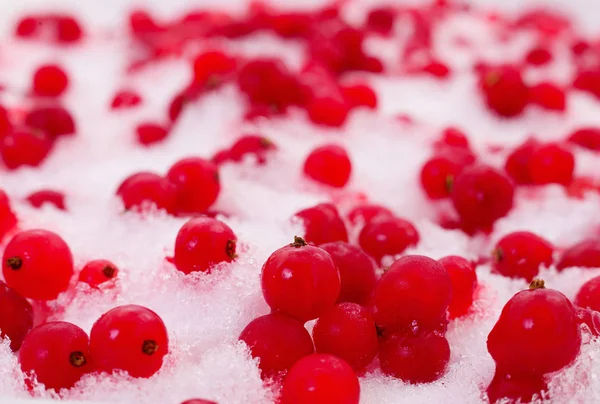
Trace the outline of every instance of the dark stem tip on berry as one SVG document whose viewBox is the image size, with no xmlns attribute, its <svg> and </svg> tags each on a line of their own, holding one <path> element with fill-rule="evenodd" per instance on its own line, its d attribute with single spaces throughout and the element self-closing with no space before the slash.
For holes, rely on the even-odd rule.
<svg viewBox="0 0 600 404">
<path fill-rule="evenodd" d="M 445 179 L 445 188 L 448 194 L 449 194 L 452 192 L 454 180 L 454 176 L 452 175 L 448 175 Z"/>
<path fill-rule="evenodd" d="M 384 335 L 384 331 L 380 326 L 376 325 L 375 326 L 378 337 L 382 337 Z"/>
<path fill-rule="evenodd" d="M 544 280 L 540 279 L 535 279 L 530 283 L 529 288 L 530 290 L 543 289 L 545 289 L 545 284 Z"/>
<path fill-rule="evenodd" d="M 272 148 L 274 146 L 273 142 L 269 139 L 265 137 L 261 137 L 259 142 L 260 142 L 261 147 L 268 149 Z"/>
<path fill-rule="evenodd" d="M 232 260 L 237 258 L 236 249 L 237 244 L 236 240 L 228 240 L 226 246 L 226 253 L 228 257 L 232 259 Z"/>
<path fill-rule="evenodd" d="M 155 353 L 158 349 L 158 344 L 153 340 L 144 340 L 142 348 L 142 352 L 147 355 L 151 355 Z"/>
<path fill-rule="evenodd" d="M 86 360 L 84 355 L 83 353 L 79 351 L 74 351 L 76 352 L 71 352 L 70 357 L 69 359 L 71 364 L 75 367 L 80 367 L 86 364 Z"/>
<path fill-rule="evenodd" d="M 21 258 L 19 257 L 10 257 L 12 258 L 8 258 L 6 262 L 9 268 L 13 270 L 19 270 L 22 266 L 23 263 Z"/>
<path fill-rule="evenodd" d="M 297 236 L 294 236 L 294 242 L 289 246 L 295 247 L 297 248 L 302 247 L 307 245 L 306 241 L 301 237 Z"/>
<path fill-rule="evenodd" d="M 102 271 L 104 275 L 108 278 L 113 278 L 116 271 L 117 270 L 113 267 L 108 265 L 104 267 Z"/>
<path fill-rule="evenodd" d="M 504 258 L 504 253 L 502 249 L 501 248 L 497 248 L 493 250 L 491 255 L 495 263 L 497 263 L 501 262 Z"/>
</svg>

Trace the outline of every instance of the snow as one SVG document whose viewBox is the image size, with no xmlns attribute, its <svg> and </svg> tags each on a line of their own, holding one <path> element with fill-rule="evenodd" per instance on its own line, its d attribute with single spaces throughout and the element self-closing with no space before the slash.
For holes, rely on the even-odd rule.
<svg viewBox="0 0 600 404">
<path fill-rule="evenodd" d="M 520 191 L 514 211 L 499 222 L 490 240 L 471 239 L 458 232 L 444 230 L 433 224 L 437 209 L 423 197 L 418 185 L 418 169 L 431 152 L 430 144 L 442 127 L 454 123 L 466 131 L 475 149 L 493 164 L 500 164 L 503 156 L 488 153 L 488 144 L 513 146 L 532 133 L 543 139 L 560 139 L 571 129 L 584 124 L 600 124 L 597 103 L 589 96 L 576 92 L 569 96 L 570 109 L 564 118 L 531 107 L 520 120 L 501 121 L 488 113 L 474 91 L 474 78 L 469 69 L 474 59 L 483 55 L 490 59 L 520 56 L 531 37 L 500 53 L 490 45 L 490 29 L 468 16 L 449 20 L 441 30 L 437 43 L 440 56 L 451 63 L 457 74 L 449 83 L 426 78 L 369 77 L 379 96 L 381 107 L 377 112 L 355 111 L 341 131 L 314 127 L 298 112 L 288 118 L 254 125 L 241 125 L 242 101 L 235 88 L 227 87 L 189 107 L 166 143 L 145 150 L 134 143 L 133 128 L 141 119 L 164 121 L 167 102 L 190 78 L 186 63 L 179 61 L 166 62 L 129 79 L 123 75 L 128 47 L 123 25 L 126 10 L 141 3 L 166 19 L 195 4 L 237 11 L 244 9 L 242 0 L 148 0 L 144 1 L 6 0 L 1 2 L 0 83 L 10 84 L 4 102 L 16 106 L 37 64 L 55 59 L 65 66 L 74 82 L 64 102 L 76 117 L 79 132 L 75 138 L 61 140 L 42 168 L 0 172 L 0 187 L 9 193 L 24 228 L 42 227 L 59 233 L 70 245 L 79 268 L 89 259 L 108 258 L 120 268 L 118 285 L 104 294 L 80 287 L 61 296 L 57 304 L 68 304 L 60 318 L 89 330 L 100 314 L 117 305 L 133 303 L 149 307 L 163 318 L 171 336 L 170 352 L 160 373 L 148 380 L 134 380 L 124 376 L 89 375 L 63 397 L 93 403 L 177 404 L 187 398 L 200 397 L 223 403 L 266 403 L 274 397 L 270 387 L 263 385 L 256 366 L 236 337 L 249 321 L 268 312 L 260 291 L 259 269 L 271 252 L 289 242 L 301 229 L 287 220 L 294 212 L 330 198 L 327 192 L 300 178 L 301 165 L 310 148 L 331 141 L 347 147 L 354 169 L 349 191 L 368 192 L 371 200 L 388 206 L 400 216 L 416 222 L 423 243 L 410 251 L 436 258 L 455 253 L 472 259 L 491 250 L 494 242 L 512 230 L 533 230 L 562 248 L 586 237 L 600 227 L 600 197 L 589 194 L 582 200 L 567 199 L 559 187 L 548 186 L 535 196 Z M 142 216 L 123 212 L 113 192 L 127 175 L 142 169 L 163 173 L 179 158 L 192 155 L 208 157 L 244 133 L 257 131 L 272 139 L 280 150 L 266 167 L 226 165 L 221 171 L 223 190 L 215 207 L 233 215 L 224 219 L 236 233 L 242 247 L 238 261 L 212 274 L 181 275 L 164 258 L 172 253 L 176 233 L 185 220 L 157 212 Z M 494 364 L 486 349 L 486 338 L 506 300 L 526 286 L 525 281 L 507 279 L 491 273 L 488 266 L 477 268 L 481 285 L 474 315 L 451 323 L 448 337 L 452 351 L 448 372 L 442 379 L 426 386 L 407 385 L 373 370 L 361 378 L 361 403 L 482 403 L 481 392 L 493 375 Z M 65 50 L 14 41 L 8 36 L 15 18 L 26 10 L 68 10 L 81 17 L 92 34 L 83 47 Z M 556 403 L 600 401 L 600 343 L 592 341 L 584 346 L 578 362 L 554 376 L 549 387 Z M 6 345 L 0 345 L 0 402 L 10 404 L 30 403 L 29 394 L 23 389 L 16 360 Z M 300 49 L 264 34 L 227 46 L 246 55 L 280 55 L 292 68 L 300 65 Z M 550 4 L 574 15 L 585 30 L 596 30 L 600 4 L 595 0 L 538 0 L 526 4 Z M 559 273 L 552 269 L 543 274 L 547 284 L 573 297 L 582 283 L 600 272 L 575 268 Z M 37 211 L 23 202 L 24 197 L 42 187 L 66 191 L 68 213 L 47 207 Z M 142 92 L 144 106 L 133 112 L 112 113 L 106 108 L 115 90 L 126 84 Z M 577 152 L 577 174 L 597 175 L 600 159 L 586 152 Z M 531 73 L 534 80 L 545 76 L 564 81 L 570 68 L 559 60 L 550 68 Z M 473 3 L 515 11 L 524 2 L 517 0 L 486 0 Z M 452 46 L 448 39 L 461 32 L 476 41 L 469 51 Z M 369 49 L 393 61 L 391 44 L 374 41 Z M 313 7 L 323 0 L 298 0 L 276 3 L 279 7 Z M 357 14 L 374 1 L 355 1 L 348 12 Z M 417 124 L 409 126 L 394 119 L 399 114 L 409 114 Z M 51 394 L 40 389 L 38 403 L 50 403 Z"/>
</svg>

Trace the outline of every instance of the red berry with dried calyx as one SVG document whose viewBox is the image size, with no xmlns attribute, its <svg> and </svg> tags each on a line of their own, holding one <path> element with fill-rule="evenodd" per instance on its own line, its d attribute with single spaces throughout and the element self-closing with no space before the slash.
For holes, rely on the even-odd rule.
<svg viewBox="0 0 600 404">
<path fill-rule="evenodd" d="M 175 163 L 169 170 L 167 174 L 167 179 L 177 187 L 177 200 L 176 211 L 180 214 L 200 213 L 207 210 L 216 200 L 220 192 L 220 184 L 218 170 L 217 166 L 207 160 L 200 158 L 185 158 Z"/>
<path fill-rule="evenodd" d="M 520 231 L 508 234 L 499 240 L 492 252 L 493 264 L 493 268 L 502 275 L 515 278 L 523 278 L 530 282 L 538 273 L 541 267 L 549 267 L 553 261 L 553 254 L 554 250 L 551 243 L 539 236 L 533 233 L 525 231 Z"/>
<path fill-rule="evenodd" d="M 0 338 L 10 338 L 10 347 L 13 352 L 18 351 L 22 344 L 24 339 L 33 326 L 34 316 L 33 309 L 30 303 L 22 296 L 4 283 L 0 281 Z"/>
<path fill-rule="evenodd" d="M 422 167 L 420 174 L 420 179 L 421 185 L 427 196 L 431 199 L 441 199 L 449 197 L 451 193 L 455 176 L 462 170 L 462 166 L 455 160 L 443 155 L 431 157 Z"/>
<path fill-rule="evenodd" d="M 248 156 L 254 156 L 258 164 L 266 164 L 268 154 L 277 149 L 276 145 L 269 139 L 263 136 L 255 135 L 245 135 L 238 139 L 230 148 L 227 153 L 227 160 L 231 160 L 236 162 L 240 162 Z"/>
<path fill-rule="evenodd" d="M 555 267 L 560 271 L 566 268 L 572 267 L 595 268 L 600 268 L 600 239 L 596 238 L 584 240 L 573 245 L 563 251 Z"/>
<path fill-rule="evenodd" d="M 230 79 L 234 75 L 237 65 L 237 60 L 221 51 L 216 50 L 214 51 L 206 51 L 196 57 L 193 63 L 194 83 L 207 89 L 211 89 L 219 86 L 226 81 Z"/>
<path fill-rule="evenodd" d="M 82 282 L 94 287 L 112 280 L 116 278 L 119 272 L 117 267 L 111 262 L 107 260 L 99 259 L 90 261 L 83 267 L 79 275 L 79 282 Z"/>
<path fill-rule="evenodd" d="M 163 209 L 170 213 L 176 212 L 177 208 L 177 189 L 172 183 L 165 178 L 157 174 L 149 172 L 140 172 L 130 176 L 121 183 L 116 192 L 121 199 L 126 210 L 131 210 L 140 211 L 153 205 L 159 209 Z"/>
<path fill-rule="evenodd" d="M 467 314 L 472 305 L 474 299 L 474 295 L 477 285 L 477 276 L 473 264 L 464 258 L 457 256 L 447 256 L 438 261 L 442 265 L 449 275 L 452 287 L 452 295 L 448 310 L 450 320 Z"/>
<path fill-rule="evenodd" d="M 341 241 L 348 242 L 348 235 L 346 227 L 335 206 L 328 203 L 323 203 L 300 211 L 295 214 L 294 218 L 301 221 L 305 229 L 304 237 L 305 241 L 312 244 L 319 245 L 330 242 Z"/>
<path fill-rule="evenodd" d="M 404 219 L 392 216 L 378 216 L 365 225 L 359 235 L 359 244 L 362 249 L 378 263 L 386 256 L 394 256 L 402 253 L 409 247 L 417 245 L 420 239 L 419 234 L 413 224 Z"/>
<path fill-rule="evenodd" d="M 348 155 L 344 148 L 336 145 L 324 145 L 312 150 L 306 159 L 304 165 L 304 174 L 317 182 L 334 187 L 339 188 L 344 187 L 350 179 L 352 168 L 352 164 Z"/>
</svg>

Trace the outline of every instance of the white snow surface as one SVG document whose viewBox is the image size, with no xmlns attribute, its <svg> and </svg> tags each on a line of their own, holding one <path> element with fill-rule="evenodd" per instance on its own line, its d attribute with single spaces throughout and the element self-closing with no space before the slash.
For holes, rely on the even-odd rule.
<svg viewBox="0 0 600 404">
<path fill-rule="evenodd" d="M 330 192 L 301 179 L 301 165 L 310 148 L 328 142 L 343 144 L 351 155 L 354 171 L 347 192 L 366 192 L 372 201 L 384 204 L 417 225 L 423 242 L 411 252 L 438 258 L 452 253 L 471 258 L 487 253 L 501 236 L 518 228 L 539 233 L 562 249 L 596 231 L 600 223 L 600 197 L 591 194 L 580 200 L 568 199 L 559 187 L 549 185 L 534 196 L 519 191 L 514 210 L 498 223 L 490 239 L 469 239 L 460 232 L 442 230 L 432 222 L 439 207 L 427 202 L 418 185 L 418 169 L 431 153 L 430 143 L 447 124 L 456 124 L 467 132 L 474 148 L 491 164 L 500 165 L 503 157 L 487 153 L 488 144 L 514 146 L 532 132 L 542 139 L 559 139 L 581 124 L 600 124 L 599 103 L 583 93 L 569 93 L 569 109 L 564 117 L 530 107 L 521 118 L 503 122 L 489 113 L 478 98 L 470 67 L 474 58 L 484 55 L 491 60 L 521 55 L 530 38 L 505 49 L 490 47 L 490 29 L 474 18 L 464 17 L 448 20 L 435 41 L 439 54 L 455 68 L 451 82 L 427 78 L 367 77 L 379 93 L 380 107 L 376 112 L 356 110 L 340 131 L 313 127 L 299 111 L 284 120 L 262 121 L 254 125 L 242 124 L 243 100 L 232 85 L 203 98 L 187 110 L 166 143 L 144 149 L 134 142 L 133 129 L 141 119 L 165 120 L 168 100 L 189 81 L 189 64 L 182 60 L 161 63 L 135 76 L 124 75 L 129 46 L 124 24 L 127 9 L 141 5 L 166 18 L 193 6 L 218 7 L 237 12 L 246 6 L 242 0 L 148 0 L 144 1 L 114 0 L 1 0 L 0 82 L 10 87 L 2 102 L 18 106 L 34 68 L 44 62 L 57 60 L 68 69 L 73 84 L 64 100 L 77 119 L 78 136 L 62 139 L 40 169 L 22 168 L 12 173 L 0 168 L 0 187 L 10 195 L 23 228 L 45 228 L 59 233 L 71 246 L 78 268 L 90 259 L 105 258 L 114 261 L 121 270 L 117 287 L 105 293 L 78 287 L 62 295 L 56 304 L 67 304 L 60 319 L 73 322 L 89 332 L 94 320 L 113 306 L 132 303 L 146 306 L 160 314 L 170 332 L 170 352 L 161 371 L 151 379 L 137 380 L 121 375 L 88 375 L 62 397 L 66 400 L 97 403 L 176 404 L 193 397 L 211 399 L 223 404 L 271 402 L 273 394 L 262 382 L 255 364 L 237 337 L 248 321 L 269 311 L 260 291 L 260 268 L 268 256 L 302 230 L 288 222 L 295 211 L 332 198 Z M 172 253 L 175 237 L 184 220 L 157 211 L 143 216 L 123 211 L 114 193 L 120 181 L 137 170 L 152 170 L 163 174 L 178 158 L 192 155 L 207 157 L 247 132 L 259 132 L 271 138 L 280 149 L 266 166 L 227 165 L 221 170 L 222 192 L 214 208 L 233 214 L 225 219 L 239 237 L 241 249 L 239 260 L 211 274 L 182 275 L 163 259 Z M 452 351 L 449 369 L 439 381 L 426 385 L 409 385 L 383 375 L 375 368 L 361 378 L 361 403 L 483 403 L 482 391 L 493 376 L 494 364 L 486 349 L 486 338 L 504 304 L 516 292 L 526 287 L 525 281 L 511 280 L 491 273 L 488 266 L 477 268 L 481 287 L 474 314 L 450 324 L 448 335 Z M 68 10 L 81 18 L 90 34 L 82 45 L 63 50 L 48 46 L 15 41 L 9 36 L 16 18 L 27 10 L 57 10 Z M 600 342 L 587 341 L 577 362 L 553 377 L 550 385 L 554 403 L 600 403 Z M 223 46 L 246 55 L 280 55 L 294 68 L 301 62 L 300 48 L 263 34 Z M 32 397 L 23 387 L 17 360 L 5 344 L 0 345 L 0 403 L 25 404 Z M 598 0 L 527 1 L 527 5 L 551 5 L 572 14 L 583 30 L 594 33 L 600 8 Z M 580 285 L 600 271 L 575 268 L 558 273 L 551 268 L 543 275 L 547 284 L 573 298 Z M 36 211 L 21 199 L 41 187 L 65 191 L 69 212 L 62 212 L 49 207 Z M 116 89 L 126 84 L 143 93 L 144 105 L 136 110 L 115 114 L 106 108 Z M 569 67 L 561 57 L 551 67 L 531 72 L 533 78 L 551 77 L 562 83 L 569 78 Z M 577 151 L 577 174 L 598 175 L 599 156 Z M 517 0 L 474 1 L 477 6 L 500 8 L 512 13 L 525 2 Z M 371 41 L 368 49 L 393 62 L 396 49 L 387 42 Z M 462 32 L 477 43 L 469 50 L 455 48 L 449 39 Z M 274 3 L 280 8 L 314 7 L 323 0 L 298 0 Z M 358 16 L 372 1 L 356 1 L 349 6 L 349 15 Z M 417 125 L 407 127 L 393 118 L 400 113 L 412 115 Z M 37 402 L 55 398 L 50 392 L 37 391 Z"/>
</svg>

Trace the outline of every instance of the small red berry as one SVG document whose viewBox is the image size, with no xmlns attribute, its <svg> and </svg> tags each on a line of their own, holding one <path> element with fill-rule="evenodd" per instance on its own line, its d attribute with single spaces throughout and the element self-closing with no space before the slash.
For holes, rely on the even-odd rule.
<svg viewBox="0 0 600 404">
<path fill-rule="evenodd" d="M 65 388 L 71 388 L 85 374 L 93 369 L 90 356 L 88 335 L 79 327 L 70 323 L 59 321 L 45 323 L 36 327 L 25 337 L 18 354 L 22 372 L 34 374 L 37 381 L 45 385 L 46 389 L 52 389 L 59 390 Z"/>
<path fill-rule="evenodd" d="M 305 107 L 309 117 L 313 123 L 326 126 L 337 127 L 342 126 L 345 122 L 350 109 L 350 105 L 344 97 L 342 92 L 335 78 L 330 70 L 320 63 L 314 62 L 310 62 L 304 68 L 301 74 L 301 79 L 305 89 L 307 99 Z"/>
<path fill-rule="evenodd" d="M 419 234 L 413 224 L 408 221 L 401 218 L 390 216 L 379 216 L 366 223 L 359 235 L 359 244 L 364 251 L 379 263 L 381 263 L 382 258 L 386 256 L 394 256 L 402 253 L 409 247 L 417 245 L 420 239 Z"/>
<path fill-rule="evenodd" d="M 553 261 L 553 247 L 551 243 L 539 236 L 533 233 L 525 231 L 517 231 L 509 234 L 500 239 L 492 252 L 493 262 L 493 268 L 502 275 L 515 278 L 523 278 L 530 282 L 537 276 L 541 266 L 549 267 Z"/>
<path fill-rule="evenodd" d="M 376 109 L 378 104 L 377 94 L 375 92 L 371 87 L 365 84 L 356 84 L 354 85 L 341 86 L 341 90 L 343 95 L 346 100 L 352 108 L 362 107 L 366 107 L 370 109 Z"/>
<path fill-rule="evenodd" d="M 396 15 L 394 9 L 391 7 L 381 7 L 370 10 L 367 16 L 366 28 L 372 31 L 385 35 L 389 35 L 392 31 Z"/>
<path fill-rule="evenodd" d="M 547 64 L 551 62 L 553 58 L 552 54 L 548 48 L 543 46 L 534 47 L 526 54 L 525 59 L 528 64 L 535 66 L 542 66 Z"/>
<path fill-rule="evenodd" d="M 555 183 L 563 185 L 567 185 L 572 181 L 575 164 L 575 158 L 571 151 L 560 144 L 554 143 L 550 143 L 539 146 L 532 154 L 529 161 L 529 171 L 534 184 L 546 184 Z"/>
<path fill-rule="evenodd" d="M 15 169 L 23 165 L 37 167 L 43 162 L 53 147 L 52 139 L 45 132 L 21 130 L 17 130 L 3 137 L 0 144 L 0 154 L 7 168 L 11 169 Z"/>
<path fill-rule="evenodd" d="M 253 357 L 259 360 L 258 364 L 263 378 L 278 376 L 281 372 L 286 372 L 301 358 L 314 353 L 313 343 L 309 333 L 304 327 L 303 323 L 296 319 L 281 313 L 275 312 L 254 319 L 248 324 L 241 333 L 239 339 L 247 344 Z"/>
<path fill-rule="evenodd" d="M 587 239 L 573 245 L 566 249 L 562 254 L 556 265 L 556 267 L 559 271 L 571 267 L 596 268 L 600 268 L 600 239 Z"/>
<path fill-rule="evenodd" d="M 359 404 L 360 386 L 356 374 L 346 362 L 332 355 L 326 354 L 313 354 L 300 359 L 290 370 L 284 380 L 281 398 L 281 404 L 330 404 L 334 403 L 347 404 Z"/>
<path fill-rule="evenodd" d="M 394 216 L 393 212 L 387 208 L 383 206 L 375 204 L 362 204 L 355 207 L 348 213 L 347 217 L 351 224 L 355 225 L 359 223 L 368 223 L 376 217 L 381 215 L 386 216 Z"/>
<path fill-rule="evenodd" d="M 223 262 L 232 262 L 236 256 L 236 250 L 237 238 L 234 232 L 224 223 L 216 219 L 205 217 L 192 218 L 182 226 L 177 235 L 175 243 L 174 263 L 178 270 L 186 274 L 197 271 L 206 272 L 210 272 L 211 268 L 216 265 Z"/>
<path fill-rule="evenodd" d="M 448 198 L 451 194 L 453 184 L 455 176 L 462 170 L 462 166 L 454 160 L 443 155 L 441 156 L 435 156 L 431 158 L 425 163 L 421 169 L 420 178 L 421 186 L 429 198 L 434 200 Z"/>
<path fill-rule="evenodd" d="M 297 212 L 294 217 L 300 220 L 304 226 L 305 230 L 304 239 L 311 244 L 320 245 L 326 243 L 338 241 L 348 241 L 348 234 L 344 223 L 334 205 L 327 203 L 323 203 Z"/>
<path fill-rule="evenodd" d="M 321 125 L 335 127 L 340 127 L 345 123 L 349 110 L 349 106 L 342 97 L 324 96 L 322 97 L 313 97 L 306 107 L 308 115 L 311 121 L 316 124 Z"/>
<path fill-rule="evenodd" d="M 516 184 L 523 185 L 532 184 L 533 180 L 531 177 L 529 167 L 529 162 L 534 152 L 541 145 L 538 141 L 532 138 L 528 138 L 524 143 L 513 150 L 508 156 L 504 167 L 507 174 L 514 180 Z"/>
<path fill-rule="evenodd" d="M 477 277 L 474 266 L 470 261 L 458 256 L 450 256 L 439 259 L 439 262 L 449 274 L 452 287 L 452 295 L 448 310 L 450 320 L 467 314 L 473 303 L 474 293 L 477 286 Z"/>
<path fill-rule="evenodd" d="M 566 97 L 565 90 L 554 84 L 547 82 L 543 82 L 531 87 L 529 91 L 530 93 L 530 101 L 535 104 L 545 109 L 553 111 L 565 111 L 566 107 Z"/>
<path fill-rule="evenodd" d="M 520 399 L 522 403 L 530 402 L 535 394 L 539 395 L 548 389 L 547 384 L 542 376 L 536 375 L 519 375 L 505 374 L 501 371 L 496 370 L 494 377 L 486 390 L 490 403 L 495 403 L 499 400 L 504 399 L 512 400 L 509 402 L 515 402 Z"/>
<path fill-rule="evenodd" d="M 111 262 L 107 260 L 99 259 L 90 261 L 83 267 L 79 275 L 79 282 L 83 282 L 93 287 L 95 287 L 101 284 L 116 278 L 119 269 Z"/>
<path fill-rule="evenodd" d="M 42 19 L 36 16 L 26 16 L 19 20 L 15 30 L 15 36 L 23 38 L 31 38 L 36 36 L 40 28 L 43 24 Z"/>
<path fill-rule="evenodd" d="M 69 111 L 62 107 L 57 105 L 51 106 L 43 106 L 35 108 L 29 111 L 25 117 L 25 123 L 28 127 L 40 130 L 46 132 L 52 139 L 64 135 L 70 135 L 76 132 L 75 122 Z"/>
<path fill-rule="evenodd" d="M 46 65 L 39 67 L 34 74 L 32 88 L 33 93 L 38 96 L 49 97 L 56 97 L 64 93 L 69 84 L 68 76 L 60 66 L 56 65 Z"/>
<path fill-rule="evenodd" d="M 235 59 L 221 51 L 206 51 L 196 57 L 193 64 L 194 80 L 195 83 L 208 89 L 217 87 L 222 83 L 230 78 L 235 71 L 237 66 L 237 63 Z"/>
<path fill-rule="evenodd" d="M 385 335 L 379 345 L 379 357 L 381 369 L 385 374 L 393 376 L 410 383 L 427 383 L 439 379 L 444 373 L 450 358 L 450 348 L 447 339 L 442 335 L 427 332 L 423 334 L 413 335 L 395 334 Z"/>
<path fill-rule="evenodd" d="M 145 146 L 147 146 L 163 141 L 169 134 L 168 129 L 163 126 L 159 124 L 153 123 L 142 123 L 137 126 L 136 131 L 136 136 L 139 143 Z"/>
<path fill-rule="evenodd" d="M 56 234 L 45 230 L 28 230 L 19 233 L 13 237 L 4 250 L 3 261 L 3 272 L 7 285 L 25 297 L 33 299 L 46 300 L 52 300 L 67 289 L 73 273 L 73 261 L 70 249 L 63 239 Z"/>
<path fill-rule="evenodd" d="M 177 194 L 175 186 L 165 178 L 156 174 L 148 172 L 140 172 L 130 176 L 122 182 L 118 188 L 116 193 L 122 200 L 126 210 L 142 210 L 148 205 L 153 204 L 159 209 L 163 209 L 170 213 L 176 212 Z"/>
<path fill-rule="evenodd" d="M 62 192 L 51 190 L 40 190 L 29 195 L 26 199 L 32 206 L 36 208 L 40 208 L 44 205 L 49 204 L 60 210 L 66 210 L 65 201 L 64 203 L 65 196 Z"/>
<path fill-rule="evenodd" d="M 10 201 L 6 193 L 0 188 L 0 243 L 8 233 L 16 227 L 17 223 L 17 218 L 11 208 Z"/>
<path fill-rule="evenodd" d="M 142 103 L 142 99 L 140 95 L 136 92 L 128 89 L 124 89 L 117 92 L 114 96 L 111 102 L 110 108 L 114 110 L 125 109 L 132 108 Z"/>
<path fill-rule="evenodd" d="M 129 16 L 129 26 L 131 33 L 135 36 L 142 36 L 155 33 L 160 32 L 161 29 L 153 19 L 146 11 L 142 10 L 133 10 Z"/>
<path fill-rule="evenodd" d="M 312 150 L 306 159 L 304 165 L 304 172 L 307 176 L 320 183 L 334 187 L 340 188 L 345 186 L 350 178 L 352 168 L 352 164 L 348 155 L 344 148 L 336 145 L 325 145 Z"/>
<path fill-rule="evenodd" d="M 523 80 L 521 73 L 517 68 L 506 66 L 502 66 L 485 70 L 480 83 L 485 100 L 490 109 L 502 117 L 513 117 L 522 113 L 528 103 L 529 97 L 529 92 L 527 87 Z"/>
<path fill-rule="evenodd" d="M 317 318 L 326 310 L 334 305 L 339 295 L 341 286 L 340 275 L 329 253 L 318 247 L 310 246 L 301 238 L 295 237 L 294 243 L 276 250 L 266 261 L 262 269 L 262 287 L 264 298 L 272 310 L 281 312 L 304 321 Z"/>
<path fill-rule="evenodd" d="M 245 135 L 238 139 L 231 147 L 228 151 L 227 159 L 237 162 L 243 161 L 246 156 L 251 155 L 255 158 L 258 164 L 265 164 L 269 153 L 276 149 L 275 144 L 269 139 L 265 137 L 256 135 Z"/>
<path fill-rule="evenodd" d="M 438 60 L 432 60 L 427 63 L 420 69 L 424 73 L 426 73 L 436 78 L 440 79 L 444 79 L 449 77 L 452 71 L 451 70 L 446 63 Z"/>
<path fill-rule="evenodd" d="M 468 149 L 470 150 L 470 145 L 468 140 L 464 132 L 458 128 L 452 127 L 446 127 L 442 132 L 439 139 L 436 141 L 435 145 L 437 150 L 443 149 L 448 146 L 452 147 Z"/>
<path fill-rule="evenodd" d="M 83 31 L 78 21 L 72 17 L 67 15 L 61 15 L 56 18 L 56 40 L 61 43 L 71 43 L 79 41 L 83 35 Z"/>
<path fill-rule="evenodd" d="M 2 282 L 0 282 L 0 338 L 10 338 L 10 347 L 13 352 L 19 351 L 25 337 L 29 332 L 33 326 L 34 315 L 32 306 L 25 298 Z"/>
<path fill-rule="evenodd" d="M 207 160 L 200 158 L 185 158 L 175 163 L 168 171 L 167 177 L 170 182 L 176 185 L 177 189 L 177 212 L 182 214 L 193 213 L 199 213 L 207 210 L 216 200 L 220 192 L 220 186 L 218 170 L 217 166 Z"/>
<path fill-rule="evenodd" d="M 600 128 L 592 127 L 588 127 L 579 129 L 574 132 L 568 137 L 568 141 L 581 147 L 591 150 L 596 151 L 600 151 Z"/>
<path fill-rule="evenodd" d="M 114 308 L 102 315 L 93 325 L 90 335 L 90 352 L 94 360 L 95 367 L 98 371 L 111 373 L 116 370 L 123 370 L 133 377 L 147 378 L 156 373 L 162 366 L 163 358 L 168 352 L 168 339 L 167 330 L 162 320 L 156 313 L 149 309 L 138 305 L 126 305 Z"/>
</svg>

